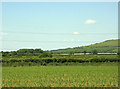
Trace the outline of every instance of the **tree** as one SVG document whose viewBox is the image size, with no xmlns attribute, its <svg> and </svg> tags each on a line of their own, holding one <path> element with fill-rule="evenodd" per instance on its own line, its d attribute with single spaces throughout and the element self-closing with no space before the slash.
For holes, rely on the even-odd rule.
<svg viewBox="0 0 120 89">
<path fill-rule="evenodd" d="M 3 52 L 2 50 L 2 56 L 7 56 L 11 53 L 9 52 Z"/>
<path fill-rule="evenodd" d="M 70 54 L 68 55 L 73 55 L 75 53 L 72 51 L 67 52 Z"/>
<path fill-rule="evenodd" d="M 83 51 L 83 52 L 85 56 L 87 52 L 85 51 Z"/>
<path fill-rule="evenodd" d="M 17 55 L 17 52 L 15 51 L 10 52 L 12 53 L 12 57 L 13 56 Z"/>
<path fill-rule="evenodd" d="M 35 53 L 43 53 L 43 50 L 39 49 L 35 49 L 34 52 Z"/>
<path fill-rule="evenodd" d="M 96 49 L 94 51 L 93 49 L 93 54 L 97 54 L 98 53 Z"/>
<path fill-rule="evenodd" d="M 39 55 L 40 58 L 45 57 L 52 57 L 52 54 L 48 52 L 44 52 Z"/>
<path fill-rule="evenodd" d="M 120 56 L 120 52 L 116 52 L 118 53 L 116 54 Z"/>
</svg>

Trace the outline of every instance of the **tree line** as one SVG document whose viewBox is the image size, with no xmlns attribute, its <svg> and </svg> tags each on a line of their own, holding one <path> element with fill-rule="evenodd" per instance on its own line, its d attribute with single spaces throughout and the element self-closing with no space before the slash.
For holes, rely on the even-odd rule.
<svg viewBox="0 0 120 89">
<path fill-rule="evenodd" d="M 53 55 L 53 52 L 51 51 L 44 51 L 40 49 L 20 49 L 16 51 L 4 52 L 2 50 L 2 60 L 0 60 L 0 64 L 2 61 L 2 65 L 5 66 L 23 66 L 28 65 L 26 66 L 37 65 L 41 65 L 43 66 L 51 64 L 53 65 L 66 64 L 64 65 L 68 64 L 85 63 L 101 62 L 119 62 L 119 56 L 117 55 L 97 55 L 97 50 L 93 50 L 91 55 L 86 55 L 87 51 L 83 51 L 84 55 L 73 55 L 74 53 L 70 51 L 69 50 L 69 55 Z"/>
<path fill-rule="evenodd" d="M 52 51 L 44 51 L 41 49 L 20 49 L 16 51 L 12 51 L 8 52 L 10 51 L 5 52 L 3 51 L 1 52 L 3 57 L 14 56 L 33 56 L 46 57 L 53 57 L 51 56 L 55 53 Z M 96 54 L 99 52 L 95 49 L 90 53 L 92 54 Z M 68 51 L 67 54 L 72 55 L 75 53 L 72 51 Z M 86 55 L 87 51 L 83 50 L 85 51 L 81 52 L 85 54 L 83 55 Z"/>
<path fill-rule="evenodd" d="M 1 51 L 3 52 L 1 52 L 3 57 L 13 56 L 17 56 L 15 57 L 20 56 L 34 56 L 47 57 L 52 57 L 52 53 L 49 51 L 44 51 L 41 49 L 20 49 L 16 51 L 12 51 L 8 52 L 9 51 L 5 52 Z"/>
</svg>

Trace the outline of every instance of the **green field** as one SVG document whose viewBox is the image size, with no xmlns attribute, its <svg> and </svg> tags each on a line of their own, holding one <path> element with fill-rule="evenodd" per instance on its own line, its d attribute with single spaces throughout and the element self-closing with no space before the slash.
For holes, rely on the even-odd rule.
<svg viewBox="0 0 120 89">
<path fill-rule="evenodd" d="M 36 67 L 38 66 L 30 67 L 3 67 L 2 74 L 2 87 L 118 87 L 118 69 L 117 65 L 112 66 L 108 65 L 110 66 L 105 65 L 107 66 L 44 66 Z"/>
<path fill-rule="evenodd" d="M 97 50 L 98 53 L 117 53 L 118 51 L 118 39 L 113 39 L 115 40 L 108 40 L 98 43 L 93 44 L 86 46 L 78 47 L 68 48 L 62 49 L 52 50 L 52 52 L 56 54 L 56 53 L 59 54 L 64 53 L 62 54 L 71 52 L 76 53 L 83 53 L 85 51 L 89 53 L 90 53 L 94 50 Z"/>
</svg>

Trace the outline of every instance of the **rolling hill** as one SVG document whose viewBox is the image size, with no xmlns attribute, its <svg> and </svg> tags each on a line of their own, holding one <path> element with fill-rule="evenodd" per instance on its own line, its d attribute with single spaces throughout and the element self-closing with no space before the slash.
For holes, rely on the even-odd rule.
<svg viewBox="0 0 120 89">
<path fill-rule="evenodd" d="M 69 48 L 63 49 L 53 50 L 51 51 L 55 54 L 68 53 L 72 52 L 73 53 L 83 53 L 85 50 L 87 53 L 91 53 L 93 50 L 97 50 L 98 53 L 117 53 L 118 51 L 118 39 L 114 39 L 116 40 L 108 40 L 103 42 L 97 43 L 91 45 L 79 47 Z"/>
</svg>

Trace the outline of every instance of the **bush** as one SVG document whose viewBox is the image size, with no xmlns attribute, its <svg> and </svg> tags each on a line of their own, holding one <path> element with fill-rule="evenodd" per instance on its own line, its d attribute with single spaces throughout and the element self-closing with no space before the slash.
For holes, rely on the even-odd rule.
<svg viewBox="0 0 120 89">
<path fill-rule="evenodd" d="M 44 52 L 40 54 L 39 57 L 39 58 L 48 57 L 52 57 L 52 54 L 48 52 Z"/>
</svg>

